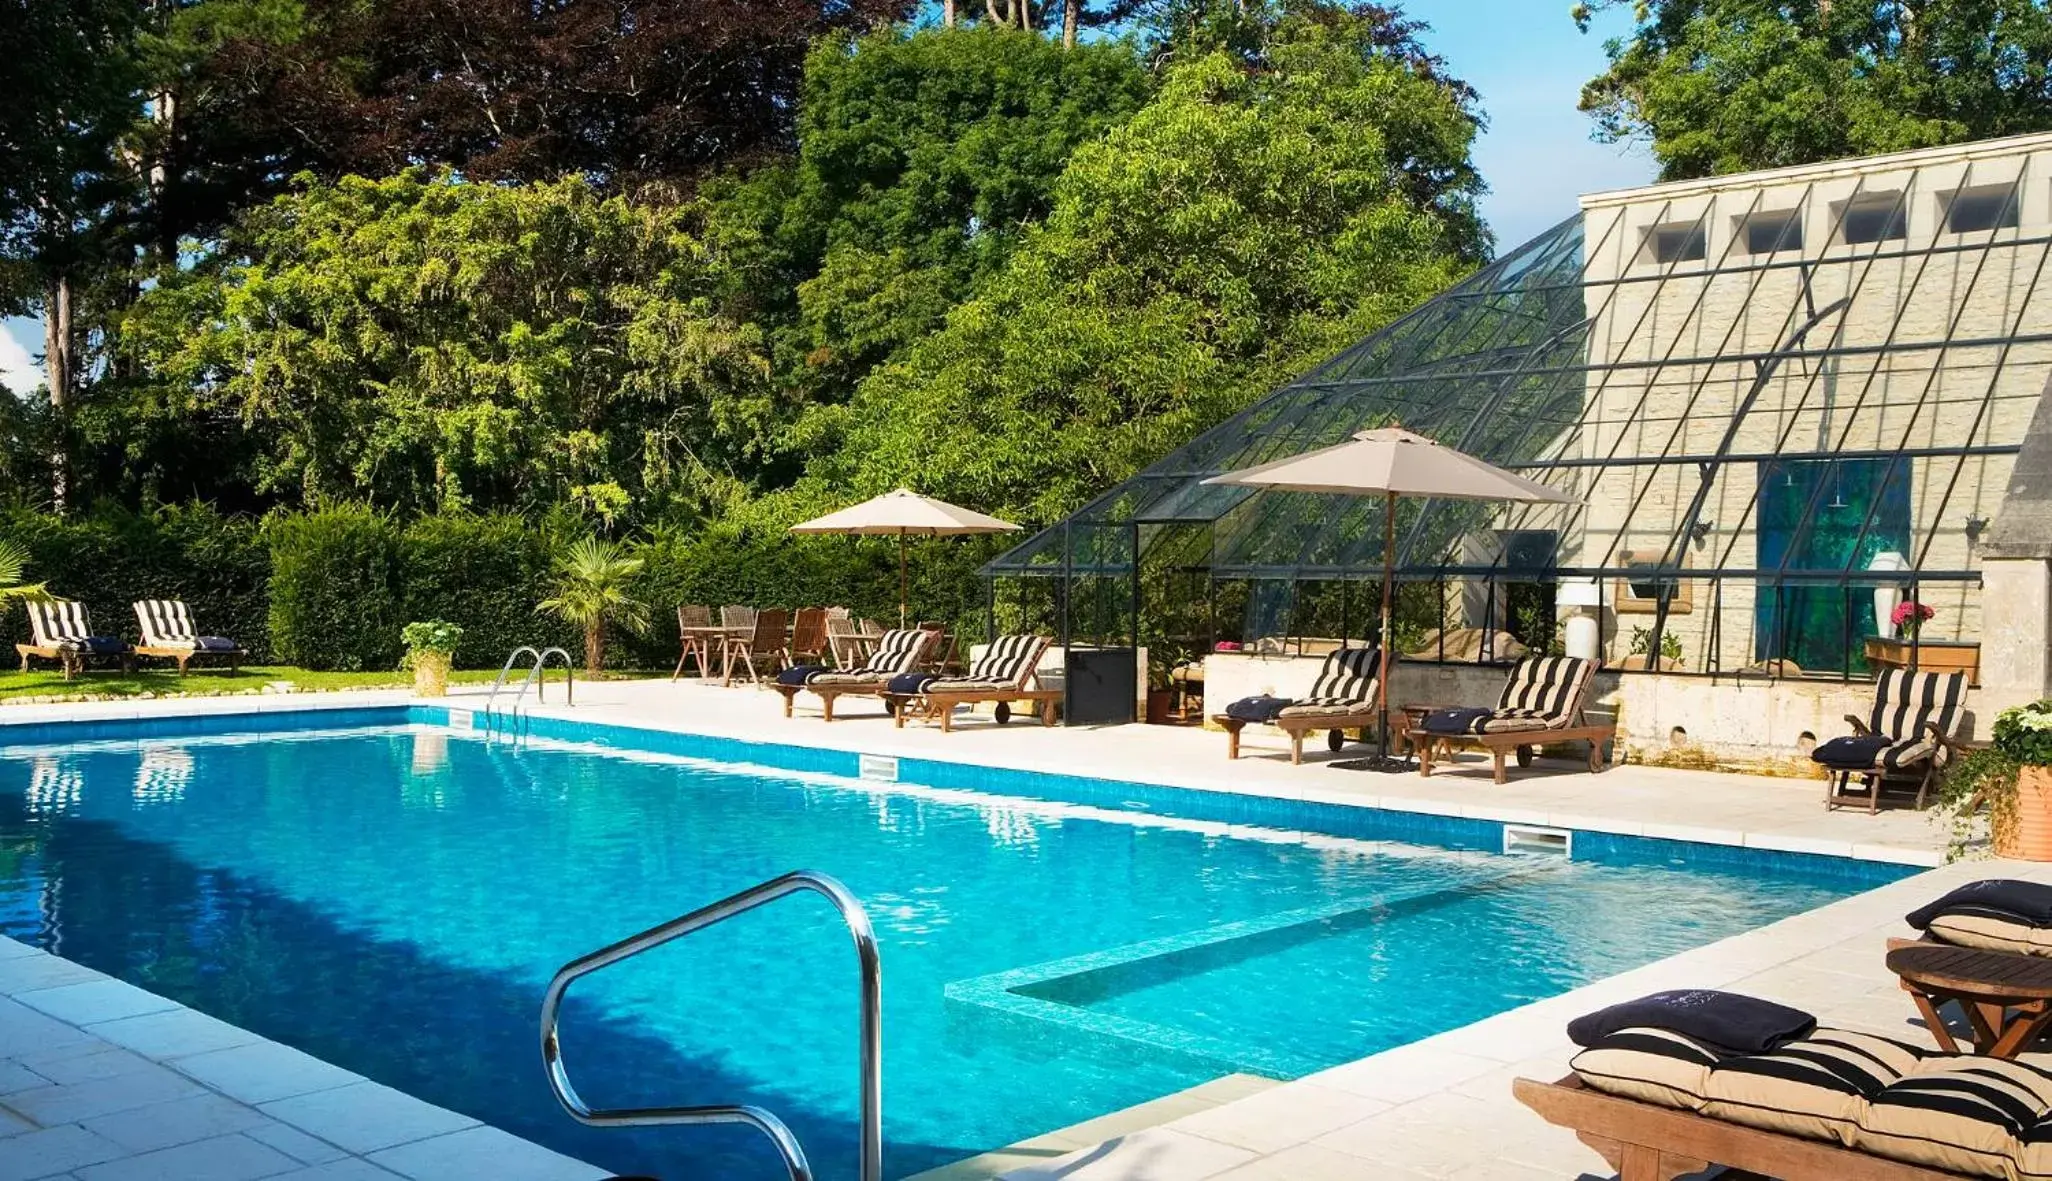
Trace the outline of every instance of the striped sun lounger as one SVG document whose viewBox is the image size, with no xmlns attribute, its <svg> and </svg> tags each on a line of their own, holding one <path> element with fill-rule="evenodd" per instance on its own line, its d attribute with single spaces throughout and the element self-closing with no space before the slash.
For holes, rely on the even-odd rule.
<svg viewBox="0 0 2052 1181">
<path fill-rule="evenodd" d="M 180 600 L 142 600 L 132 604 L 141 628 L 142 642 L 135 647 L 136 655 L 170 659 L 177 662 L 179 674 L 183 675 L 189 662 L 197 656 L 215 656 L 227 659 L 231 671 L 237 668 L 246 652 L 230 638 L 198 634 L 187 605 Z"/>
<path fill-rule="evenodd" d="M 962 677 L 930 679 L 919 692 L 887 693 L 887 699 L 896 698 L 896 724 L 902 728 L 908 716 L 917 711 L 929 720 L 937 718 L 943 731 L 950 731 L 956 706 L 995 703 L 995 719 L 1001 726 L 1010 720 L 1012 703 L 1022 701 L 1034 703 L 1043 724 L 1051 725 L 1064 690 L 1033 687 L 1038 666 L 1050 643 L 1049 637 L 1026 634 L 1005 635 L 993 642 Z"/>
<path fill-rule="evenodd" d="M 117 638 L 93 635 L 84 603 L 70 600 L 50 599 L 25 603 L 33 636 L 30 643 L 16 645 L 23 673 L 29 670 L 31 657 L 57 661 L 66 680 L 83 669 L 86 660 L 94 656 L 119 658 L 124 668 L 132 667 L 132 652 L 128 645 Z"/>
</svg>

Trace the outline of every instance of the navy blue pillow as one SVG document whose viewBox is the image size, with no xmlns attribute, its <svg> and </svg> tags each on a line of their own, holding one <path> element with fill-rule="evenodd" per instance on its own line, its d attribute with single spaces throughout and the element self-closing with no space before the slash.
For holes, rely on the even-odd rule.
<svg viewBox="0 0 2052 1181">
<path fill-rule="evenodd" d="M 1679 990 L 1658 993 L 1595 1011 L 1571 1021 L 1566 1029 L 1572 1042 L 1586 1048 L 1625 1028 L 1646 1027 L 1668 1030 L 1740 1054 L 1764 1053 L 1814 1032 L 1816 1018 L 1800 1010 L 1744 995 L 1711 990 Z"/>
<path fill-rule="evenodd" d="M 2005 879 L 1988 879 L 1964 885 L 1906 916 L 1906 921 L 1914 928 L 1923 930 L 1936 918 L 1950 914 L 1974 915 L 2014 921 L 2033 927 L 2052 927 L 2052 885 Z"/>
<path fill-rule="evenodd" d="M 1494 711 L 1486 708 L 1472 707 L 1458 707 L 1433 711 L 1422 720 L 1420 728 L 1428 732 L 1440 734 L 1461 735 L 1480 732 L 1480 724 L 1493 716 Z"/>
<path fill-rule="evenodd" d="M 197 650 L 208 652 L 233 652 L 238 650 L 238 646 L 232 639 L 216 636 L 198 636 L 196 642 Z"/>
<path fill-rule="evenodd" d="M 797 686 L 804 686 L 815 676 L 827 671 L 823 665 L 801 665 L 784 670 L 777 675 L 778 685 Z"/>
<path fill-rule="evenodd" d="M 1866 770 L 1871 768 L 1881 751 L 1894 744 L 1893 740 L 1880 735 L 1859 735 L 1834 738 L 1814 748 L 1811 755 L 1813 760 L 1828 767 L 1844 770 Z"/>
<path fill-rule="evenodd" d="M 896 675 L 887 683 L 886 692 L 890 694 L 913 696 L 924 693 L 929 685 L 940 678 L 932 674 L 915 672 Z"/>
<path fill-rule="evenodd" d="M 116 638 L 100 636 L 87 636 L 78 641 L 90 653 L 98 655 L 116 655 L 124 653 L 129 649 L 126 643 Z"/>
<path fill-rule="evenodd" d="M 1226 706 L 1225 712 L 1228 717 L 1243 721 L 1265 723 L 1273 722 L 1282 710 L 1293 704 L 1293 700 L 1266 695 L 1257 695 L 1235 701 Z"/>
</svg>

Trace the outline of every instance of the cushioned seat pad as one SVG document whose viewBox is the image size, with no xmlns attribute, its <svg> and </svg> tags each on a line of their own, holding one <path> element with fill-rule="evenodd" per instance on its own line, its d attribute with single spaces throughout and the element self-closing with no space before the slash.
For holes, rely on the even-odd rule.
<svg viewBox="0 0 2052 1181">
<path fill-rule="evenodd" d="M 1703 1115 L 1808 1138 L 1851 1144 L 1867 1100 L 1919 1067 L 1924 1055 L 1916 1048 L 1874 1035 L 1818 1028 L 1811 1036 L 1781 1046 L 1773 1052 L 1725 1058 L 1710 1069 Z"/>
</svg>

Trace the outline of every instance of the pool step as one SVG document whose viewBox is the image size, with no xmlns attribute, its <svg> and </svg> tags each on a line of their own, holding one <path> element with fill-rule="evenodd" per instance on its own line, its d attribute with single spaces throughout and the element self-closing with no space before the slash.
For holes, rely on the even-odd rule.
<svg viewBox="0 0 2052 1181">
<path fill-rule="evenodd" d="M 908 1177 L 903 1181 L 989 1181 L 1010 1171 L 1057 1158 L 1111 1139 L 1151 1128 L 1282 1085 L 1277 1080 L 1235 1072 L 1165 1096 Z"/>
</svg>

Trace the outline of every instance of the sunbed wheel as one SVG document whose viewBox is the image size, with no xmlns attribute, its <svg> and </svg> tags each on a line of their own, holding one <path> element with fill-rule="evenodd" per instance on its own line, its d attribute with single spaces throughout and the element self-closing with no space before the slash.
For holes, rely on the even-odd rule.
<svg viewBox="0 0 2052 1181">
<path fill-rule="evenodd" d="M 1521 745 L 1516 748 L 1515 754 L 1517 765 L 1521 768 L 1529 768 L 1533 762 L 1534 754 L 1534 748 L 1529 745 Z"/>
<path fill-rule="evenodd" d="M 1334 729 L 1328 732 L 1328 747 L 1332 752 L 1340 752 L 1346 744 L 1347 740 L 1345 732 L 1339 729 Z"/>
<path fill-rule="evenodd" d="M 895 715 L 900 707 L 900 702 L 895 698 L 887 696 L 883 698 L 884 706 L 888 715 L 896 716 Z"/>
<path fill-rule="evenodd" d="M 997 725 L 1005 725 L 1011 720 L 1012 712 L 1009 702 L 998 702 L 994 708 L 994 717 Z"/>
</svg>

